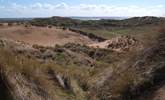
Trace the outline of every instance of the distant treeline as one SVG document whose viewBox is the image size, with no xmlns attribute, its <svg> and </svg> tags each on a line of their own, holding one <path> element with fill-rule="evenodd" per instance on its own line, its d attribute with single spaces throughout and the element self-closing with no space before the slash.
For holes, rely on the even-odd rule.
<svg viewBox="0 0 165 100">
<path fill-rule="evenodd" d="M 145 16 L 147 17 L 135 17 L 127 19 L 121 20 L 104 19 L 98 20 L 83 20 L 73 19 L 65 17 L 59 17 L 43 18 L 36 18 L 31 21 L 30 20 L 30 24 L 34 25 L 35 26 L 46 26 L 50 25 L 54 26 L 71 27 L 110 27 L 108 26 L 113 27 L 125 27 L 136 26 L 152 24 L 157 24 L 165 20 L 164 18 L 156 17 L 151 17 Z"/>
<path fill-rule="evenodd" d="M 165 18 L 159 17 L 148 17 L 150 16 L 142 17 L 134 17 L 126 19 L 121 20 L 109 19 L 93 20 L 82 20 L 74 19 L 67 17 L 58 17 L 54 16 L 56 17 L 44 18 L 13 18 L 0 18 L 0 23 L 28 23 L 35 26 L 43 26 L 43 27 L 47 26 L 51 26 L 68 27 L 86 27 L 104 27 L 127 27 L 138 26 L 152 24 L 158 24 L 163 21 L 165 21 Z"/>
<path fill-rule="evenodd" d="M 0 18 L 0 23 L 25 23 L 26 21 L 26 23 L 31 21 L 33 19 L 31 18 Z"/>
</svg>

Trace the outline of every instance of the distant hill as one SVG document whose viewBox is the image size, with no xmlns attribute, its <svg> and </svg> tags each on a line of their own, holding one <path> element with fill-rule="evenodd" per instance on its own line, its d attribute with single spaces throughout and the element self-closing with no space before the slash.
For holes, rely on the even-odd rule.
<svg viewBox="0 0 165 100">
<path fill-rule="evenodd" d="M 34 18 L 0 18 L 0 22 L 2 23 L 3 22 L 19 22 L 26 21 L 30 21 Z"/>
<path fill-rule="evenodd" d="M 91 20 L 80 20 L 80 18 L 74 18 L 64 17 L 60 17 L 54 16 L 56 17 L 46 18 L 36 18 L 29 22 L 33 25 L 38 26 L 44 26 L 51 25 L 55 26 L 70 27 L 110 27 L 108 26 L 113 27 L 120 27 L 118 26 L 126 27 L 135 26 L 144 25 L 153 24 L 157 24 L 165 20 L 165 18 L 159 17 L 152 17 L 148 16 L 142 17 L 136 17 L 125 19 L 120 20 L 116 19 L 104 19 L 96 20 L 98 19 L 94 20 L 93 19 Z"/>
<path fill-rule="evenodd" d="M 97 20 L 106 19 L 117 20 L 121 20 L 129 18 L 127 17 L 82 17 L 72 16 L 74 17 L 69 17 L 73 19 L 84 20 Z"/>
<path fill-rule="evenodd" d="M 56 17 L 46 18 L 36 18 L 31 21 L 30 20 L 30 24 L 34 25 L 35 26 L 46 26 L 50 25 L 57 26 L 72 26 L 76 25 L 81 21 L 73 19 L 66 17 L 60 17 L 54 16 Z"/>
</svg>

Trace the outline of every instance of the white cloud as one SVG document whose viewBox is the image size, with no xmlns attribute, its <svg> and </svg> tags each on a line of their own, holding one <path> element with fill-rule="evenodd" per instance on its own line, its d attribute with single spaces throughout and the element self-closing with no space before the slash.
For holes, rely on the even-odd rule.
<svg viewBox="0 0 165 100">
<path fill-rule="evenodd" d="M 32 5 L 31 4 L 29 8 L 36 9 L 42 9 L 44 6 L 40 3 L 36 3 Z"/>
<path fill-rule="evenodd" d="M 68 4 L 63 3 L 55 5 L 55 9 L 66 9 L 70 6 L 66 5 Z"/>
<path fill-rule="evenodd" d="M 38 17 L 57 16 L 163 16 L 164 12 L 164 5 L 147 6 L 147 7 L 140 6 L 134 5 L 125 6 L 107 5 L 94 5 L 84 4 L 76 5 L 72 6 L 65 3 L 55 4 L 47 4 L 37 3 L 30 5 L 27 6 L 19 5 L 15 3 L 14 3 L 9 6 L 1 7 L 0 6 L 1 13 L 0 17 L 6 17 L 2 15 L 4 13 L 8 14 L 7 15 L 11 13 L 14 17 Z"/>
<path fill-rule="evenodd" d="M 81 4 L 76 8 L 80 8 L 80 10 L 86 10 L 84 11 L 88 10 L 86 11 L 92 10 L 96 10 L 97 8 L 97 6 L 95 5 L 91 5 Z"/>
<path fill-rule="evenodd" d="M 155 7 L 162 8 L 165 6 L 163 5 L 158 5 Z"/>
<path fill-rule="evenodd" d="M 49 10 L 55 8 L 50 4 L 43 4 L 43 9 L 48 9 Z"/>
</svg>

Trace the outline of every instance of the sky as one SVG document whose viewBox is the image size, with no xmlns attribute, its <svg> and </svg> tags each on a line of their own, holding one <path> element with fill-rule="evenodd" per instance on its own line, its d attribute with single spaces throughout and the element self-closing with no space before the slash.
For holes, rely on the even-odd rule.
<svg viewBox="0 0 165 100">
<path fill-rule="evenodd" d="M 143 16 L 165 16 L 165 0 L 0 0 L 0 18 L 18 18 L 22 17 L 26 18 L 31 17 L 42 17 L 61 16 L 74 16 L 93 17 L 119 17 L 124 17 Z"/>
</svg>

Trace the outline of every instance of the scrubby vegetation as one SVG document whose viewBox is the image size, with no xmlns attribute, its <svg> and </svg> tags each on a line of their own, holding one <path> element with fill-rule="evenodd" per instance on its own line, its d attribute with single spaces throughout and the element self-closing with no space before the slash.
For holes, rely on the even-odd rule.
<svg viewBox="0 0 165 100">
<path fill-rule="evenodd" d="M 105 26 L 110 27 L 110 26 L 115 27 L 129 27 L 145 25 L 148 24 L 146 25 L 153 24 L 159 24 L 162 20 L 163 22 L 164 18 L 150 17 L 137 17 L 121 20 L 111 20 L 107 19 L 97 20 L 79 20 L 63 17 L 58 17 L 54 16 L 56 17 L 46 18 L 37 18 L 31 21 L 31 23 L 32 25 L 41 26 L 53 25 L 54 26 L 71 27 L 107 27 Z"/>
<path fill-rule="evenodd" d="M 71 68 L 67 67 L 63 67 L 56 64 L 50 63 L 43 64 L 43 63 L 38 61 L 34 59 L 28 59 L 22 56 L 13 54 L 12 52 L 4 50 L 1 49 L 0 53 L 2 57 L 1 58 L 0 60 L 1 66 L 3 73 L 0 74 L 4 75 L 3 77 L 7 78 L 7 81 L 15 77 L 10 77 L 13 76 L 18 77 L 18 79 L 20 74 L 24 81 L 25 80 L 26 80 L 31 83 L 35 83 L 39 86 L 36 87 L 39 88 L 41 87 L 45 89 L 41 90 L 36 90 L 40 93 L 38 95 L 42 97 L 43 96 L 45 96 L 44 98 L 61 99 L 73 99 L 77 100 L 78 98 L 83 100 L 85 99 L 84 94 L 75 93 L 75 91 L 81 93 L 82 90 L 78 88 L 80 88 L 77 82 L 73 84 L 69 84 L 69 83 L 73 81 L 75 81 L 74 78 L 78 78 L 87 80 L 89 76 L 88 77 L 88 73 L 84 69 L 80 71 L 79 73 L 80 69 L 75 67 Z M 13 94 L 12 95 L 17 99 L 23 99 L 23 98 L 18 96 L 20 95 L 19 93 L 18 95 L 13 89 L 9 91 L 12 93 L 13 92 L 17 94 Z M 67 85 L 68 84 L 68 90 L 66 86 L 63 87 L 62 83 L 61 84 L 59 80 L 58 82 L 58 78 L 56 79 L 57 76 L 55 75 L 60 75 L 58 76 L 61 80 L 61 83 L 64 79 L 65 84 L 63 85 Z M 24 96 L 28 95 L 25 90 L 22 89 L 20 92 L 25 92 Z M 16 85 L 13 81 L 10 81 L 9 85 Z M 36 94 L 34 93 L 33 93 L 33 87 L 30 92 L 30 93 L 34 94 L 29 96 L 32 96 Z M 4 80 L 2 81 L 6 83 L 9 82 Z M 22 83 L 20 84 L 24 85 L 27 83 Z M 43 94 L 42 95 L 42 90 L 45 93 Z M 17 88 L 21 88 L 20 89 L 22 88 L 18 86 Z M 49 76 L 50 78 L 52 80 L 49 80 Z M 44 95 L 49 95 L 48 97 L 46 96 Z M 47 86 L 49 83 L 49 87 Z M 48 79 L 46 78 L 47 76 L 48 78 Z M 55 84 L 57 85 L 52 85 Z"/>
<path fill-rule="evenodd" d="M 96 35 L 96 37 L 100 37 L 102 38 L 101 40 L 107 39 L 120 35 L 133 35 L 147 33 L 154 33 L 158 31 L 156 29 L 155 31 L 155 26 L 158 26 L 165 21 L 165 19 L 161 17 L 151 17 L 147 16 L 145 17 L 136 17 L 120 20 L 112 20 L 108 19 L 96 20 L 78 20 L 64 17 L 60 17 L 42 18 L 33 19 L 30 23 L 31 24 L 35 26 L 46 26 L 50 25 L 59 27 L 64 28 L 68 28 L 79 33 L 84 33 L 90 35 Z"/>
<path fill-rule="evenodd" d="M 37 83 L 39 87 L 38 88 L 42 87 L 47 89 L 48 93 L 46 92 L 47 95 L 52 96 L 52 98 L 60 97 L 57 99 L 62 99 L 61 95 L 65 95 L 66 98 L 75 99 L 75 100 L 80 99 L 85 100 L 90 97 L 89 91 L 91 91 L 91 87 L 96 86 L 93 84 L 97 84 L 97 80 L 92 80 L 96 78 L 100 79 L 97 75 L 102 73 L 101 69 L 111 68 L 112 66 L 111 65 L 121 61 L 115 56 L 120 54 L 114 52 L 110 50 L 98 49 L 90 48 L 84 45 L 76 44 L 70 44 L 70 43 L 63 46 L 49 47 L 44 47 L 36 45 L 32 46 L 38 51 L 31 51 L 25 50 L 21 51 L 16 49 L 18 47 L 11 48 L 9 51 L 10 46 L 5 46 L 6 43 L 3 41 L 1 41 L 1 60 L 0 58 L 2 68 L 5 73 L 5 77 L 9 78 L 10 79 L 12 77 L 7 77 L 8 76 L 20 74 L 22 77 L 33 83 L 37 82 Z M 52 78 L 52 81 L 44 78 L 45 77 Z M 55 82 L 56 85 L 50 85 Z M 46 84 L 50 84 L 49 87 L 48 88 Z M 53 96 L 56 92 L 57 92 L 57 95 Z M 10 43 L 8 44 L 12 45 L 14 44 Z M 53 89 L 57 90 L 55 91 L 51 90 Z M 121 55 L 121 56 L 125 57 L 122 54 Z M 46 90 L 41 90 L 44 91 Z M 58 94 L 61 93 L 63 94 Z"/>
<path fill-rule="evenodd" d="M 35 19 L 26 24 L 29 26 L 23 28 L 32 27 L 28 24 L 30 23 L 37 26 L 47 26 L 51 28 L 58 27 L 62 27 L 64 30 L 68 28 L 76 33 L 85 34 L 84 36 L 90 37 L 98 40 L 94 43 L 103 43 L 106 39 L 95 36 L 98 26 L 100 31 L 104 32 L 106 34 L 100 36 L 104 37 L 108 34 L 110 38 L 117 36 L 116 38 L 109 40 L 110 43 L 109 48 L 95 48 L 89 45 L 84 44 L 68 43 L 64 45 L 58 45 L 50 47 L 36 45 L 31 45 L 17 41 L 18 42 L 12 40 L 0 38 L 0 82 L 3 84 L 0 87 L 0 93 L 5 95 L 1 96 L 0 97 L 11 100 L 11 98 L 15 100 L 89 100 L 152 100 L 152 92 L 161 85 L 164 85 L 165 78 L 165 34 L 164 36 L 165 30 L 163 23 L 164 18 L 149 17 L 133 18 L 122 20 L 111 20 L 89 21 L 83 21 L 60 17 L 51 17 L 53 18 Z M 118 52 L 112 49 L 115 45 L 118 48 L 128 47 L 129 48 L 127 44 L 132 44 L 128 39 L 132 39 L 136 42 L 135 48 L 122 52 Z M 115 32 L 113 36 L 105 32 L 114 32 Z M 144 94 L 149 96 L 149 98 L 144 98 Z M 126 44 L 122 42 L 126 40 Z"/>
</svg>

